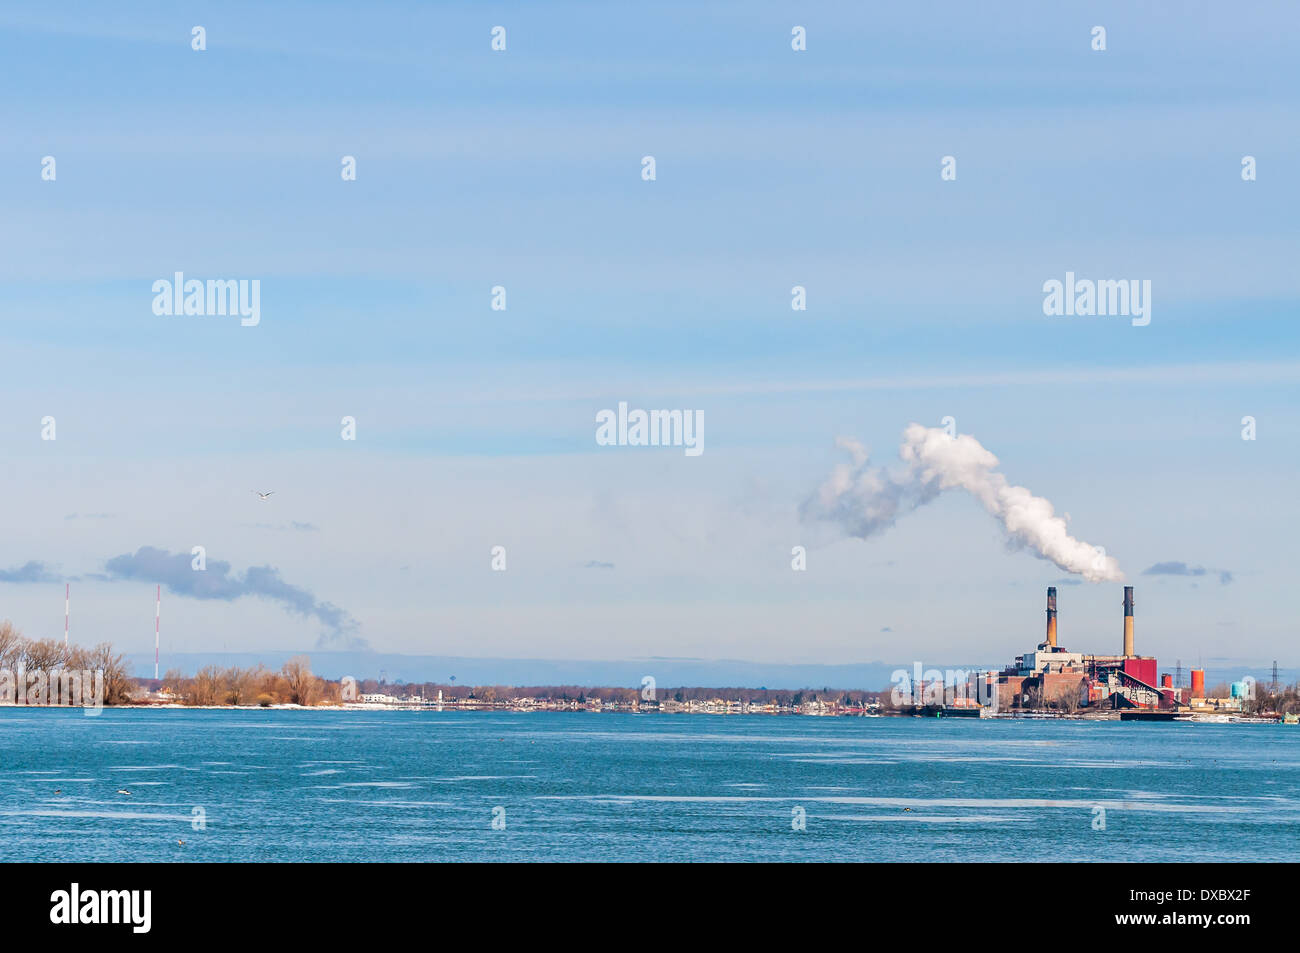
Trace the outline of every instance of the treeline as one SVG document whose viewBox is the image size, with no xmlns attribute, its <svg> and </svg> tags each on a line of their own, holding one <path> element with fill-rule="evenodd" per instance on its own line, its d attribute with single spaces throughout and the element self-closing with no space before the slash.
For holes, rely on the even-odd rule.
<svg viewBox="0 0 1300 953">
<path fill-rule="evenodd" d="M 1300 714 L 1300 682 L 1288 686 L 1280 684 L 1275 692 L 1270 683 L 1262 680 L 1254 681 L 1253 696 L 1242 699 L 1242 710 L 1249 714 Z M 1206 691 L 1206 698 L 1225 699 L 1231 698 L 1231 685 L 1226 682 L 1220 682 Z"/>
<path fill-rule="evenodd" d="M 1273 692 L 1267 683 L 1255 682 L 1255 697 L 1244 702 L 1244 710 L 1251 714 L 1272 713 L 1279 715 L 1300 714 L 1300 683 L 1289 686 L 1279 686 L 1278 692 Z"/>
<path fill-rule="evenodd" d="M 11 671 L 39 672 L 76 671 L 103 672 L 103 705 L 127 704 L 133 684 L 122 656 L 114 651 L 110 643 L 101 643 L 90 649 L 76 645 L 64 645 L 62 641 L 53 639 L 36 640 L 22 636 L 8 620 L 0 621 L 0 669 Z"/>
<path fill-rule="evenodd" d="M 200 669 L 192 676 L 187 676 L 178 670 L 169 670 L 162 679 L 162 689 L 174 695 L 181 703 L 194 706 L 294 704 L 308 706 L 339 704 L 341 700 L 341 687 L 338 681 L 328 681 L 313 674 L 307 656 L 297 656 L 287 661 L 278 673 L 263 667 L 221 667 L 210 665 Z"/>
<path fill-rule="evenodd" d="M 473 699 L 489 703 L 517 698 L 532 699 L 539 701 L 620 703 L 645 702 L 641 689 L 628 687 L 597 687 L 577 685 L 551 685 L 529 686 L 489 685 L 473 686 L 430 682 L 418 683 L 411 682 L 383 683 L 373 679 L 358 681 L 358 691 L 363 694 L 385 694 L 404 699 L 413 698 L 436 699 L 440 690 L 445 701 Z M 656 687 L 653 694 L 654 701 L 697 702 L 721 700 L 777 705 L 787 707 L 815 701 L 845 705 L 859 705 L 879 700 L 881 693 L 868 691 L 831 689 L 771 690 L 764 688 L 724 687 Z"/>
</svg>

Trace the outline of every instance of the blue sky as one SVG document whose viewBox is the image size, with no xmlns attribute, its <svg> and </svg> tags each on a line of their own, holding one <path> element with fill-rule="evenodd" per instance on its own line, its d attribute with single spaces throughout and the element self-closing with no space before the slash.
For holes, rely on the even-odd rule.
<svg viewBox="0 0 1300 953">
<path fill-rule="evenodd" d="M 952 2 L 889 9 L 850 4 L 122 4 L 0 12 L 1 319 L 7 359 L 0 381 L 0 456 L 9 498 L 0 569 L 45 563 L 49 582 L 0 583 L 0 613 L 34 636 L 61 629 L 62 578 L 75 576 L 73 634 L 143 651 L 152 637 L 152 585 L 142 579 L 94 580 L 110 558 L 147 546 L 279 571 L 284 581 L 350 613 L 375 649 L 448 655 L 605 658 L 675 656 L 829 663 L 895 659 L 1003 661 L 1038 639 L 1045 587 L 1064 573 L 1004 544 L 998 527 L 971 498 L 946 497 L 873 540 L 836 539 L 799 522 L 797 509 L 840 459 L 834 438 L 855 436 L 888 461 L 906 424 L 950 417 L 999 457 L 1005 474 L 1071 514 L 1071 530 L 1115 555 L 1138 590 L 1139 648 L 1167 659 L 1287 660 L 1295 631 L 1287 600 L 1295 557 L 1297 442 L 1300 68 L 1289 44 L 1298 16 L 1288 4 L 1003 4 L 995 15 Z M 164 595 L 164 650 L 312 648 L 321 626 L 262 599 L 204 600 Z M 595 446 L 594 414 L 618 403 L 703 410 L 707 452 Z M 263 321 L 153 315 L 151 283 L 179 271 L 190 277 L 260 279 Z M 1042 315 L 1042 282 L 1065 275 L 1152 280 L 1152 321 Z M 1113 651 L 1120 637 L 1118 585 L 1062 588 L 1061 641 L 1083 651 Z M 1166 560 L 1233 572 L 1233 579 L 1140 575 Z M 790 571 L 791 546 L 810 547 L 808 572 Z M 491 546 L 507 546 L 507 572 L 489 570 Z M 489 310 L 491 286 L 507 287 L 508 310 Z M 339 440 L 341 416 L 358 419 L 358 440 Z M 941 156 L 957 157 L 957 181 L 940 181 Z M 807 26 L 808 51 L 789 49 L 794 24 Z M 1241 181 L 1241 156 L 1257 157 L 1258 181 Z M 808 311 L 789 309 L 794 284 L 808 288 Z M 357 181 L 340 180 L 341 156 L 357 157 Z M 641 156 L 656 156 L 658 180 L 641 181 Z M 506 26 L 507 51 L 490 50 L 491 27 Z M 1240 440 L 1242 416 L 1257 418 L 1258 440 Z M 39 439 L 43 416 L 57 418 L 57 441 Z M 1107 27 L 1107 51 L 1089 48 L 1095 24 Z M 193 25 L 207 28 L 207 50 L 190 49 Z M 44 155 L 57 159 L 55 182 L 39 177 Z"/>
</svg>

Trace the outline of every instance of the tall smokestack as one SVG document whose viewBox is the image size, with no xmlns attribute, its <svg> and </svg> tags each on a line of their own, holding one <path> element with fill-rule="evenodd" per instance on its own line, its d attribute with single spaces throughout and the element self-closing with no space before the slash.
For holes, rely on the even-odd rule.
<svg viewBox="0 0 1300 953">
<path fill-rule="evenodd" d="M 1123 654 L 1126 658 L 1135 656 L 1133 626 L 1133 619 L 1134 599 L 1133 595 L 1134 587 L 1130 586 L 1124 586 L 1124 623 L 1123 646 Z"/>
<path fill-rule="evenodd" d="M 1057 590 L 1055 586 L 1047 588 L 1047 619 L 1046 638 L 1047 644 L 1053 648 L 1057 646 Z"/>
</svg>

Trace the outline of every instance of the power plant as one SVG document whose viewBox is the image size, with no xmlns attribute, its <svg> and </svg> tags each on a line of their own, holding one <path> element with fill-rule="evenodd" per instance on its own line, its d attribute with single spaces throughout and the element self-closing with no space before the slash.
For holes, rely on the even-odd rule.
<svg viewBox="0 0 1300 953">
<path fill-rule="evenodd" d="M 1017 657 L 1015 663 L 998 672 L 981 675 L 986 684 L 978 695 L 992 699 L 995 690 L 997 709 L 1064 707 L 1071 709 L 1103 708 L 1168 713 L 1205 705 L 1204 669 L 1192 669 L 1190 690 L 1174 685 L 1172 675 L 1159 676 L 1156 657 L 1138 655 L 1135 648 L 1134 619 L 1134 586 L 1123 587 L 1122 652 L 1112 655 L 1094 655 L 1068 651 L 1059 644 L 1057 590 L 1055 586 L 1047 588 L 1046 637 L 1030 652 Z"/>
</svg>

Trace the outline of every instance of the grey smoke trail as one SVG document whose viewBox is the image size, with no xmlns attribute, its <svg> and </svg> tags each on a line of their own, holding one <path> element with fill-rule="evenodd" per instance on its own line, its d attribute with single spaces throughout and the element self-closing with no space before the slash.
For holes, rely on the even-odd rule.
<svg viewBox="0 0 1300 953">
<path fill-rule="evenodd" d="M 853 463 L 837 465 L 821 488 L 802 505 L 801 516 L 806 520 L 828 521 L 840 527 L 849 535 L 865 539 L 894 525 L 898 518 L 952 489 L 965 489 L 1002 523 L 1009 539 L 1069 572 L 1078 574 L 1090 582 L 1124 580 L 1117 561 L 1099 548 L 1070 536 L 1065 519 L 1057 516 L 1050 501 L 1033 495 L 1027 488 L 1011 485 L 998 468 L 998 459 L 970 435 L 951 436 L 943 428 L 928 428 L 914 422 L 905 429 L 899 451 L 903 467 L 893 472 L 871 465 L 867 451 L 856 441 L 842 438 L 836 443 L 851 453 Z"/>
<path fill-rule="evenodd" d="M 7 570 L 0 570 L 0 582 L 15 583 L 44 583 L 64 581 L 65 577 L 55 574 L 48 565 L 42 562 L 32 560 L 22 566 Z"/>
<path fill-rule="evenodd" d="M 190 556 L 145 546 L 133 554 L 127 553 L 109 559 L 105 564 L 110 578 L 139 580 L 160 583 L 170 592 L 199 599 L 231 601 L 244 596 L 254 596 L 280 603 L 287 611 L 318 620 L 325 628 L 318 641 L 319 648 L 365 649 L 368 645 L 356 634 L 360 626 L 348 612 L 330 603 L 319 601 L 311 592 L 285 582 L 277 570 L 269 566 L 249 567 L 242 576 L 231 572 L 231 563 L 210 559 L 204 571 L 193 571 Z"/>
</svg>

